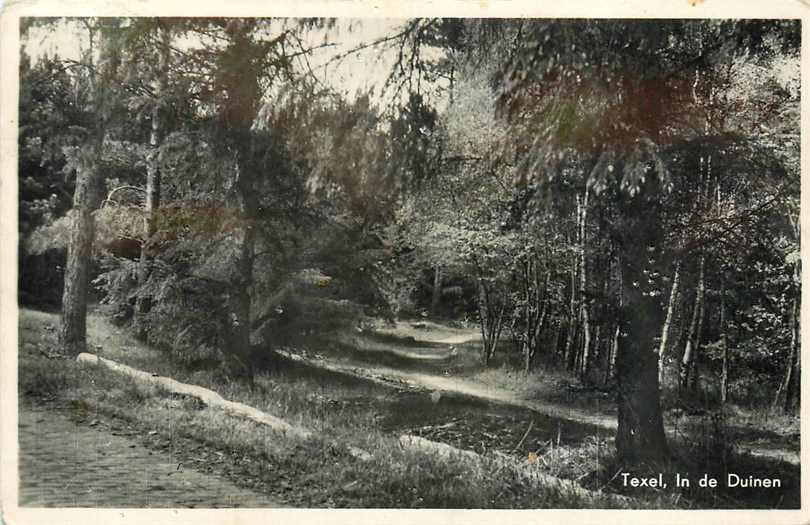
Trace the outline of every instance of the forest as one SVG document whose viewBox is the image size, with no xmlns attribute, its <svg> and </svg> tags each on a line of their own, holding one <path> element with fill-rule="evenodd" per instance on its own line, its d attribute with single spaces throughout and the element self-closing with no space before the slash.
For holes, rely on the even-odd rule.
<svg viewBox="0 0 810 525">
<path fill-rule="evenodd" d="M 187 464 L 290 507 L 689 508 L 799 508 L 800 313 L 800 22 L 796 20 L 658 20 L 417 18 L 397 20 L 290 18 L 131 18 L 26 18 L 21 21 L 18 158 L 20 410 L 59 410 L 85 429 L 126 424 L 150 449 L 169 448 Z M 212 390 L 307 432 L 270 432 L 223 409 L 80 360 L 87 354 Z M 661 475 L 664 488 L 629 484 L 631 476 L 654 479 Z M 707 474 L 722 481 L 717 489 L 698 488 L 696 479 Z M 748 488 L 738 480 L 780 481 L 769 488 Z M 676 487 L 675 473 L 692 477 L 692 485 Z M 40 475 L 35 470 L 21 472 L 21 486 Z"/>
</svg>

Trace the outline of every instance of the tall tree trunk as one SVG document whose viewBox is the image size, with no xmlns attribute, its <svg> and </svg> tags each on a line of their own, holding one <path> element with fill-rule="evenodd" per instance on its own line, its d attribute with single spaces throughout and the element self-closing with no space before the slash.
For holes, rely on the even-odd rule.
<svg viewBox="0 0 810 525">
<path fill-rule="evenodd" d="M 524 299 L 526 303 L 523 308 L 526 321 L 526 326 L 524 327 L 523 342 L 523 351 L 524 363 L 523 368 L 527 374 L 532 370 L 532 359 L 534 351 L 532 337 L 534 330 L 534 313 L 532 310 L 532 300 L 531 287 L 529 279 L 531 261 L 526 263 L 526 272 L 524 278 L 525 287 L 524 292 Z"/>
<path fill-rule="evenodd" d="M 580 241 L 579 251 L 580 259 L 580 289 L 579 293 L 580 307 L 580 324 L 583 333 L 582 340 L 582 352 L 581 365 L 578 371 L 581 378 L 585 378 L 588 373 L 589 364 L 591 339 L 589 312 L 589 306 L 586 293 L 587 285 L 586 242 L 586 230 L 589 193 L 588 185 L 586 184 L 580 212 L 580 231 L 579 235 Z"/>
<path fill-rule="evenodd" d="M 576 280 L 578 263 L 575 257 L 572 262 L 571 270 L 570 297 L 568 323 L 564 353 L 563 355 L 565 367 L 570 369 L 573 359 L 572 352 L 577 333 L 577 317 L 576 302 L 577 284 Z"/>
<path fill-rule="evenodd" d="M 59 335 L 59 344 L 66 355 L 77 355 L 86 350 L 86 321 L 89 274 L 95 230 L 95 222 L 93 212 L 99 207 L 102 179 L 98 165 L 101 154 L 101 143 L 104 137 L 100 137 L 92 147 L 91 154 L 96 160 L 96 165 L 83 167 L 78 171 L 72 212 L 72 221 L 67 256 L 62 303 L 62 312 Z"/>
<path fill-rule="evenodd" d="M 703 309 L 702 305 L 704 294 L 705 260 L 705 256 L 701 255 L 699 265 L 699 272 L 694 304 L 691 321 L 688 329 L 685 347 L 681 363 L 679 384 L 681 394 L 685 394 L 687 388 L 690 382 L 694 364 L 694 360 L 695 346 L 699 344 L 699 329 L 702 325 L 701 320 Z"/>
<path fill-rule="evenodd" d="M 505 317 L 505 313 L 506 307 L 504 303 L 500 309 L 496 319 L 495 318 L 494 332 L 491 339 L 490 352 L 490 360 L 495 352 L 500 339 L 503 327 L 503 322 Z"/>
<path fill-rule="evenodd" d="M 482 335 L 482 361 L 485 366 L 489 366 L 498 344 L 501 333 L 505 310 L 505 304 L 502 304 L 499 309 L 495 303 L 495 299 L 483 282 L 483 278 L 479 278 L 479 298 L 478 305 L 479 309 L 480 327 Z"/>
<path fill-rule="evenodd" d="M 597 324 L 594 331 L 593 344 L 591 355 L 592 362 L 598 366 L 601 354 L 605 353 L 602 350 L 602 324 Z"/>
<path fill-rule="evenodd" d="M 664 266 L 659 245 L 663 236 L 659 209 L 660 181 L 648 179 L 633 198 L 628 196 L 619 203 L 622 220 L 619 257 L 622 279 L 622 297 L 620 314 L 623 336 L 619 337 L 616 360 L 618 423 L 616 439 L 617 455 L 620 464 L 631 464 L 641 461 L 654 461 L 665 460 L 669 454 L 660 403 L 657 368 L 656 339 L 663 320 L 663 309 L 648 283 L 647 274 Z"/>
<path fill-rule="evenodd" d="M 627 335 L 619 338 L 618 350 L 616 358 L 616 371 L 618 386 L 618 426 L 616 442 L 619 457 L 628 462 L 647 459 L 664 459 L 668 451 L 663 425 L 663 420 L 660 405 L 655 348 L 655 339 L 661 318 L 659 305 L 647 296 L 643 296 L 637 287 L 625 286 L 626 305 L 623 316 Z M 627 273 L 626 281 L 642 279 L 643 275 L 631 276 L 636 264 L 626 264 L 623 268 Z"/>
<path fill-rule="evenodd" d="M 435 318 L 437 316 L 440 303 L 441 296 L 442 276 L 441 270 L 441 266 L 437 264 L 434 271 L 434 277 L 432 294 L 431 309 L 431 316 Z"/>
<path fill-rule="evenodd" d="M 663 385 L 665 364 L 665 359 L 669 336 L 674 315 L 675 305 L 677 302 L 679 294 L 680 276 L 680 271 L 681 263 L 679 259 L 676 263 L 673 278 L 667 309 L 666 316 L 662 331 L 658 354 L 658 376 L 659 386 Z"/>
<path fill-rule="evenodd" d="M 575 370 L 579 349 L 576 345 L 579 335 L 579 325 L 578 327 L 579 313 L 577 306 L 579 288 L 577 279 L 579 268 L 579 257 L 571 257 L 572 262 L 571 269 L 570 295 L 569 314 L 569 323 L 564 357 L 566 369 Z M 575 231 L 573 244 L 579 250 L 580 243 L 581 199 L 579 195 L 576 195 L 576 200 Z"/>
<path fill-rule="evenodd" d="M 76 183 L 73 199 L 72 220 L 68 246 L 58 344 L 67 355 L 76 355 L 86 350 L 86 321 L 89 274 L 95 231 L 95 221 L 93 213 L 100 205 L 103 180 L 100 168 L 103 144 L 106 133 L 108 86 L 113 68 L 110 44 L 102 26 L 98 31 L 100 42 L 100 60 L 97 68 L 100 73 L 93 73 L 91 79 L 94 101 L 95 125 L 91 133 L 91 142 L 83 147 L 82 159 L 77 166 Z M 95 30 L 91 30 L 91 44 Z M 90 70 L 95 71 L 91 64 Z"/>
<path fill-rule="evenodd" d="M 720 328 L 721 334 L 720 338 L 722 346 L 722 362 L 721 385 L 721 400 L 722 404 L 726 404 L 728 397 L 729 367 L 729 353 L 727 331 L 725 300 L 725 276 L 721 273 L 720 308 Z"/>
<path fill-rule="evenodd" d="M 255 176 L 249 159 L 253 156 L 251 151 L 246 158 L 240 154 L 237 163 L 236 204 L 241 220 L 241 237 L 236 260 L 234 276 L 232 280 L 229 296 L 229 309 L 231 313 L 231 336 L 230 343 L 232 356 L 236 358 L 238 367 L 236 370 L 230 370 L 232 374 L 252 380 L 253 370 L 250 353 L 251 345 L 250 339 L 251 325 L 251 290 L 253 282 L 253 270 L 255 249 L 257 212 L 258 208 L 257 193 L 255 187 Z"/>
<path fill-rule="evenodd" d="M 545 330 L 550 308 L 550 302 L 547 296 L 548 294 L 551 272 L 547 271 L 541 299 L 541 294 L 535 266 L 535 290 L 536 314 L 531 331 L 528 335 L 529 344 L 525 358 L 525 370 L 527 373 L 531 372 L 535 356 L 539 348 L 540 344 L 541 335 Z"/>
<path fill-rule="evenodd" d="M 800 407 L 800 388 L 801 374 L 800 365 L 801 361 L 800 340 L 801 273 L 801 261 L 795 261 L 793 272 L 793 282 L 797 295 L 793 298 L 789 322 L 791 331 L 790 345 L 783 378 L 773 400 L 772 409 L 787 412 Z M 787 216 L 792 228 L 793 239 L 798 250 L 801 242 L 801 225 L 797 209 L 795 214 L 789 207 Z"/>
<path fill-rule="evenodd" d="M 789 350 L 783 379 L 776 393 L 772 404 L 772 408 L 786 413 L 790 412 L 796 402 L 799 392 L 798 384 L 800 376 L 799 371 L 800 353 L 798 352 L 799 340 L 799 307 L 798 298 L 793 298 L 790 317 L 791 337 Z"/>
<path fill-rule="evenodd" d="M 615 363 L 621 329 L 621 321 L 619 313 L 614 313 L 611 317 L 613 329 L 608 344 L 608 353 L 606 361 L 606 368 L 603 380 L 603 384 L 607 385 L 610 380 L 614 378 L 615 374 Z M 605 295 L 611 297 L 611 301 L 616 307 L 615 312 L 620 312 L 622 305 L 622 282 L 621 267 L 616 257 L 611 256 L 609 262 L 609 266 L 608 287 L 611 291 Z"/>
<path fill-rule="evenodd" d="M 554 335 L 552 344 L 551 348 L 553 349 L 553 357 L 555 361 L 560 353 L 560 347 L 561 343 L 560 341 L 562 330 L 562 321 L 559 320 L 555 323 L 556 327 L 554 331 Z"/>
<path fill-rule="evenodd" d="M 799 320 L 800 314 L 800 299 L 794 299 L 794 304 L 795 310 L 793 316 L 791 339 L 792 355 L 793 353 L 792 378 L 787 389 L 784 408 L 785 413 L 797 410 L 800 406 L 801 384 L 801 352 L 799 351 L 800 337 L 800 324 Z"/>
<path fill-rule="evenodd" d="M 699 385 L 700 379 L 697 354 L 700 347 L 703 336 L 703 326 L 705 315 L 705 255 L 702 253 L 700 261 L 700 271 L 698 287 L 699 299 L 699 307 L 697 313 L 697 324 L 694 334 L 693 345 L 690 354 L 690 361 L 687 371 L 686 381 L 682 388 L 689 389 L 693 395 L 697 395 L 700 389 Z M 706 176 L 703 185 L 705 190 L 705 194 L 702 199 L 703 205 L 707 210 L 711 205 L 712 197 L 711 199 L 712 190 L 711 186 L 712 166 L 712 155 L 707 155 L 705 159 L 705 168 Z M 707 120 L 706 126 L 707 134 L 709 124 Z M 709 95 L 711 101 L 711 92 Z"/>
<path fill-rule="evenodd" d="M 159 148 L 165 134 L 165 123 L 163 117 L 163 97 L 167 87 L 168 67 L 171 35 L 169 29 L 160 25 L 158 31 L 161 44 L 160 49 L 157 78 L 154 88 L 154 105 L 151 116 L 150 149 L 147 167 L 144 231 L 144 239 L 141 246 L 140 261 L 138 276 L 138 283 L 140 290 L 136 300 L 135 315 L 136 335 L 143 340 L 146 336 L 146 327 L 144 317 L 152 308 L 151 297 L 144 294 L 143 289 L 149 277 L 153 257 L 148 246 L 148 242 L 156 232 L 156 212 L 160 204 L 160 197 L 161 175 L 159 171 Z"/>
<path fill-rule="evenodd" d="M 580 269 L 580 258 L 577 256 L 572 257 L 571 278 L 571 293 L 569 309 L 570 313 L 569 333 L 566 342 L 566 366 L 568 370 L 577 371 L 577 366 L 580 355 L 581 347 L 577 344 L 581 337 L 580 312 L 578 308 L 579 303 L 582 299 L 579 295 L 579 284 L 578 280 Z M 582 205 L 580 196 L 576 194 L 576 216 L 574 245 L 578 251 L 581 244 L 580 238 L 581 230 L 580 226 L 581 222 L 581 211 Z"/>
<path fill-rule="evenodd" d="M 533 309 L 536 305 L 533 304 L 532 295 L 533 290 L 531 278 L 532 268 L 532 260 L 529 256 L 523 266 L 524 304 L 524 314 L 525 324 L 523 333 L 521 337 L 523 345 L 524 363 L 524 371 L 528 374 L 531 370 L 531 363 L 533 355 L 533 345 L 532 336 L 534 328 L 534 313 Z"/>
<path fill-rule="evenodd" d="M 693 394 L 697 394 L 700 389 L 700 375 L 698 358 L 697 353 L 700 348 L 701 342 L 703 339 L 703 330 L 706 306 L 705 297 L 705 270 L 701 282 L 701 295 L 700 308 L 698 314 L 698 321 L 692 354 L 691 367 L 689 374 L 689 387 Z"/>
<path fill-rule="evenodd" d="M 615 360 L 620 332 L 620 326 L 617 322 L 613 334 L 613 335 L 608 344 L 608 348 L 605 371 L 603 379 L 603 385 L 607 385 L 613 376 L 615 369 Z"/>
<path fill-rule="evenodd" d="M 482 278 L 479 277 L 478 281 L 479 293 L 478 307 L 479 313 L 479 323 L 482 339 L 482 355 L 481 353 L 482 362 L 485 367 L 489 365 L 489 359 L 490 355 L 489 346 L 489 315 L 487 306 L 488 302 L 487 293 L 485 286 L 482 281 Z"/>
<path fill-rule="evenodd" d="M 220 118 L 228 132 L 228 145 L 234 156 L 236 173 L 234 188 L 235 205 L 240 219 L 239 234 L 239 245 L 235 263 L 235 271 L 231 280 L 228 301 L 231 318 L 229 344 L 229 356 L 237 367 L 228 373 L 253 380 L 250 339 L 251 325 L 251 292 L 253 285 L 253 272 L 258 214 L 258 202 L 257 179 L 262 168 L 256 146 L 256 133 L 252 127 L 258 111 L 261 95 L 259 83 L 260 65 L 255 57 L 260 56 L 264 45 L 252 39 L 253 23 L 250 19 L 233 19 L 226 25 L 226 33 L 230 40 L 227 54 L 241 59 L 223 63 L 223 76 L 228 97 L 221 110 Z"/>
</svg>

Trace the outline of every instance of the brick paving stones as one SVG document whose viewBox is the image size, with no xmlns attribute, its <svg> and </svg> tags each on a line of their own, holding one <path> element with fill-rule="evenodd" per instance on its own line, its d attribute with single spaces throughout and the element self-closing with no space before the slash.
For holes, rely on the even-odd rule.
<svg viewBox="0 0 810 525">
<path fill-rule="evenodd" d="M 225 479 L 185 467 L 168 451 L 152 451 L 120 432 L 75 423 L 66 412 L 21 405 L 19 413 L 20 474 L 19 505 L 27 507 L 132 507 L 139 508 L 172 507 L 211 508 L 234 507 L 263 508 L 281 506 L 268 496 L 242 488 Z"/>
</svg>

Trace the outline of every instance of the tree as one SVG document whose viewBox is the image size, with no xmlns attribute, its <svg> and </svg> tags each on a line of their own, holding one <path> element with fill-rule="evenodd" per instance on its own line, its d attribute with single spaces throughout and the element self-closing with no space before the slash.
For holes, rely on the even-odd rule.
<svg viewBox="0 0 810 525">
<path fill-rule="evenodd" d="M 277 95 L 306 74 L 296 70 L 293 57 L 305 55 L 311 51 L 291 44 L 300 42 L 299 32 L 315 22 L 290 23 L 266 19 L 200 19 L 187 21 L 174 27 L 179 35 L 192 35 L 197 43 L 190 51 L 172 47 L 172 53 L 179 55 L 175 83 L 189 87 L 194 101 L 194 119 L 182 135 L 187 145 L 195 144 L 225 177 L 217 177 L 197 199 L 211 202 L 215 191 L 223 191 L 226 212 L 215 238 L 220 250 L 213 256 L 221 260 L 202 263 L 215 267 L 221 266 L 222 255 L 233 264 L 229 269 L 218 268 L 213 274 L 226 282 L 227 323 L 224 340 L 226 367 L 231 375 L 252 379 L 253 373 L 251 334 L 255 319 L 257 246 L 275 241 L 278 233 L 270 231 L 268 218 L 278 214 L 263 202 L 271 183 L 293 175 L 283 167 L 285 138 L 274 134 L 283 130 L 263 127 L 261 109 L 279 102 Z M 280 187 L 276 187 L 280 197 L 284 197 Z M 264 262 L 271 260 L 265 252 Z M 191 178 L 200 174 L 191 172 Z"/>
<path fill-rule="evenodd" d="M 453 88 L 453 102 L 439 122 L 438 144 L 431 147 L 418 147 L 424 160 L 420 163 L 431 169 L 420 170 L 422 182 L 409 190 L 413 197 L 407 222 L 411 233 L 409 238 L 430 267 L 463 268 L 471 274 L 476 290 L 476 307 L 483 340 L 482 362 L 488 366 L 498 348 L 501 335 L 508 326 L 514 310 L 513 272 L 522 247 L 520 235 L 510 221 L 510 207 L 519 191 L 508 184 L 510 173 L 499 150 L 506 128 L 493 118 L 494 94 L 483 76 L 471 75 Z M 424 154 L 431 151 L 437 158 Z M 394 135 L 391 140 L 398 141 L 398 135 Z"/>
<path fill-rule="evenodd" d="M 87 93 L 81 89 L 74 73 L 64 65 L 59 57 L 41 57 L 35 61 L 23 51 L 20 67 L 20 111 L 18 168 L 20 195 L 18 222 L 20 241 L 20 269 L 18 279 L 19 303 L 54 308 L 61 306 L 61 294 L 64 284 L 59 267 L 64 265 L 64 253 L 36 240 L 36 232 L 51 224 L 69 210 L 73 200 L 74 180 L 66 176 L 66 159 L 62 149 L 79 144 L 84 138 L 80 131 L 87 128 Z M 60 291 L 55 296 L 51 292 L 55 289 Z M 26 39 L 27 33 L 23 32 L 21 36 Z"/>
<path fill-rule="evenodd" d="M 86 342 L 86 317 L 89 270 L 95 227 L 94 212 L 100 203 L 103 180 L 101 165 L 102 151 L 109 119 L 111 91 L 117 61 L 112 32 L 118 23 L 113 19 L 97 19 L 85 23 L 90 33 L 91 48 L 88 54 L 87 66 L 90 70 L 90 82 L 92 97 L 92 112 L 95 118 L 95 125 L 88 130 L 88 141 L 67 160 L 76 173 L 76 186 L 73 199 L 73 218 L 68 250 L 62 306 L 62 314 L 59 332 L 59 344 L 68 355 L 75 355 L 85 350 Z M 93 63 L 93 37 L 98 37 L 99 55 L 97 63 Z"/>
<path fill-rule="evenodd" d="M 616 358 L 619 408 L 617 443 L 619 459 L 626 462 L 666 459 L 668 452 L 662 421 L 658 389 L 656 341 L 663 320 L 658 277 L 670 264 L 673 254 L 664 248 L 662 197 L 671 190 L 672 181 L 664 153 L 692 134 L 689 123 L 682 125 L 680 115 L 690 115 L 698 109 L 685 91 L 695 70 L 711 72 L 741 58 L 774 34 L 789 46 L 795 46 L 795 29 L 764 22 L 589 22 L 544 23 L 512 29 L 523 36 L 502 75 L 502 105 L 512 124 L 515 135 L 530 144 L 525 164 L 530 175 L 548 179 L 559 172 L 560 158 L 583 154 L 595 159 L 582 174 L 598 195 L 609 196 L 616 203 L 620 221 L 610 235 L 616 240 L 622 273 L 621 334 Z M 690 36 L 699 36 L 700 45 L 696 46 Z"/>
<path fill-rule="evenodd" d="M 152 257 L 147 244 L 157 231 L 157 214 L 160 204 L 161 171 L 160 162 L 160 147 L 167 133 L 167 121 L 166 101 L 171 52 L 172 29 L 170 23 L 164 20 L 156 20 L 153 27 L 146 28 L 149 33 L 154 33 L 159 46 L 157 67 L 153 91 L 149 145 L 150 150 L 147 162 L 144 214 L 144 239 L 141 245 L 138 284 L 142 288 L 146 285 L 151 269 Z M 137 335 L 143 340 L 146 336 L 143 317 L 151 308 L 151 298 L 145 294 L 139 294 L 135 306 L 135 321 Z"/>
</svg>

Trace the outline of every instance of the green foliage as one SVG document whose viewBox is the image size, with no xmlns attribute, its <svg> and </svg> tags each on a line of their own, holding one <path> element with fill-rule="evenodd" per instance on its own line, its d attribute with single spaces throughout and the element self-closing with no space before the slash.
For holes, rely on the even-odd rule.
<svg viewBox="0 0 810 525">
<path fill-rule="evenodd" d="M 155 305 L 149 312 L 145 321 L 148 327 L 147 340 L 150 344 L 169 352 L 173 361 L 193 367 L 218 365 L 221 361 L 223 352 L 227 352 L 227 335 L 229 331 L 228 313 L 226 307 L 223 283 L 218 283 L 194 277 L 178 278 L 174 277 L 161 282 L 153 300 Z"/>
<path fill-rule="evenodd" d="M 501 315 L 518 340 L 528 341 L 533 316 L 548 315 L 540 338 L 553 361 L 568 335 L 584 338 L 574 325 L 585 308 L 603 368 L 624 285 L 616 267 L 637 255 L 644 295 L 651 308 L 665 308 L 675 259 L 683 262 L 682 295 L 674 302 L 683 326 L 693 307 L 699 257 L 708 255 L 705 329 L 698 346 L 699 365 L 709 378 L 718 375 L 722 360 L 718 289 L 726 286 L 728 349 L 733 356 L 732 388 L 767 375 L 774 385 L 790 351 L 792 302 L 799 294 L 799 97 L 798 24 L 778 21 L 480 20 L 409 19 L 392 39 L 401 56 L 381 98 L 371 91 L 349 98 L 309 75 L 305 31 L 331 22 L 269 19 L 120 19 L 87 24 L 112 39 L 111 53 L 103 58 L 114 78 L 102 102 L 109 121 L 101 162 L 89 156 L 86 143 L 95 123 L 92 77 L 82 63 L 51 57 L 21 61 L 20 231 L 27 258 L 64 249 L 70 232 L 71 181 L 77 171 L 100 168 L 106 181 L 106 200 L 97 214 L 96 254 L 108 255 L 96 280 L 115 319 L 128 324 L 138 298 L 153 305 L 143 320 L 147 338 L 184 362 L 214 362 L 228 351 L 230 300 L 239 284 L 251 294 L 255 342 L 278 343 L 310 331 L 356 324 L 363 316 L 417 315 L 426 309 L 437 268 L 442 286 L 461 287 L 456 312 L 478 311 L 479 320 Z M 162 174 L 161 203 L 154 215 L 155 235 L 145 235 L 142 190 L 148 166 Z M 248 229 L 256 232 L 247 285 L 237 269 Z M 56 264 L 23 264 L 24 282 L 33 287 L 42 268 L 57 276 Z M 160 35 L 169 39 L 167 70 L 158 72 Z M 163 128 L 156 148 L 148 145 L 155 114 Z M 672 345 L 678 362 L 685 338 L 681 325 Z M 110 192 L 125 185 L 137 188 L 126 198 L 111 198 Z M 309 271 L 327 285 L 303 284 L 299 276 Z M 245 195 L 255 199 L 255 210 L 238 205 Z M 141 246 L 151 263 L 139 268 Z M 165 79 L 164 91 L 154 91 L 158 77 Z M 149 280 L 137 284 L 142 270 L 149 270 Z M 650 245 L 631 252 L 639 238 Z"/>
<path fill-rule="evenodd" d="M 121 325 L 131 319 L 137 285 L 138 263 L 129 260 L 112 256 L 106 256 L 100 262 L 101 274 L 91 282 L 103 295 L 101 305 L 108 305 L 108 312 L 114 322 Z"/>
</svg>

